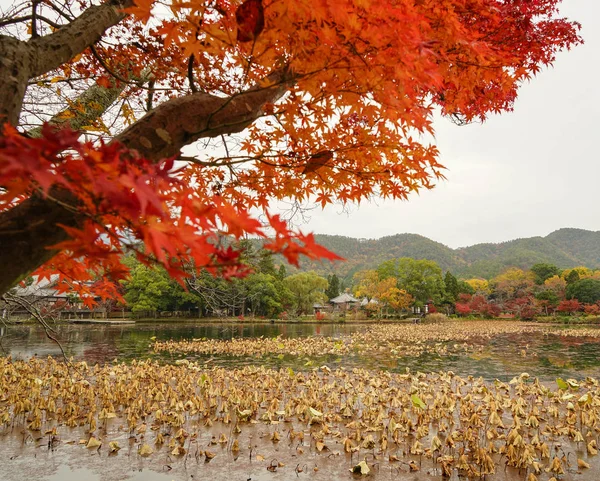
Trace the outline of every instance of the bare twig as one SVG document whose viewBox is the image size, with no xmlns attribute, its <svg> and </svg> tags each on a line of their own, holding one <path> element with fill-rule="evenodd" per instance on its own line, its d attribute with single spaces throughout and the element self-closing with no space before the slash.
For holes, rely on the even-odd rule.
<svg viewBox="0 0 600 481">
<path fill-rule="evenodd" d="M 66 363 L 71 364 L 67 356 L 61 343 L 57 338 L 57 333 L 48 323 L 40 311 L 33 302 L 31 302 L 22 296 L 15 295 L 11 293 L 6 293 L 1 297 L 7 304 L 14 303 L 25 309 L 44 329 L 47 337 L 57 344 Z"/>
<path fill-rule="evenodd" d="M 188 79 L 190 86 L 191 92 L 195 93 L 198 91 L 195 85 L 194 75 L 193 71 L 194 63 L 195 58 L 193 53 L 192 53 L 189 58 L 188 65 Z"/>
<path fill-rule="evenodd" d="M 0 27 L 2 27 L 10 25 L 27 21 L 33 21 L 33 15 L 27 15 L 23 16 L 10 18 L 4 20 L 0 20 Z M 63 26 L 53 21 L 42 15 L 36 14 L 36 19 L 40 20 L 57 29 Z"/>
<path fill-rule="evenodd" d="M 37 31 L 37 8 L 39 1 L 40 0 L 33 0 L 32 3 L 31 25 L 31 38 L 35 38 L 39 37 L 39 35 Z"/>
</svg>

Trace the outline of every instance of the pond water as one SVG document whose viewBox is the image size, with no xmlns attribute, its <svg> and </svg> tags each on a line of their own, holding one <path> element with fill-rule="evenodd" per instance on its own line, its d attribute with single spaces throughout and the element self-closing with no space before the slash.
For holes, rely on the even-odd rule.
<svg viewBox="0 0 600 481">
<path fill-rule="evenodd" d="M 328 324 L 300 323 L 296 324 L 242 323 L 191 323 L 158 322 L 116 325 L 96 324 L 62 324 L 56 326 L 56 332 L 67 357 L 85 361 L 89 364 L 110 362 L 115 359 L 127 361 L 135 359 L 150 358 L 170 362 L 184 357 L 207 362 L 211 365 L 235 367 L 258 363 L 273 368 L 292 368 L 296 370 L 305 370 L 324 364 L 349 368 L 357 367 L 403 372 L 407 369 L 425 372 L 451 370 L 462 376 L 471 375 L 489 380 L 498 379 L 505 381 L 526 371 L 544 380 L 553 380 L 557 377 L 600 377 L 600 338 L 588 337 L 569 337 L 537 332 L 527 334 L 509 333 L 495 335 L 488 339 L 474 339 L 469 342 L 474 348 L 464 352 L 451 352 L 443 356 L 430 352 L 411 357 L 395 356 L 387 352 L 365 355 L 354 354 L 343 356 L 329 355 L 316 357 L 280 355 L 234 357 L 225 355 L 192 355 L 156 353 L 150 348 L 153 340 L 257 338 L 282 336 L 293 338 L 313 336 L 325 336 L 339 339 L 348 338 L 352 333 L 369 329 L 369 324 Z M 24 360 L 30 357 L 62 356 L 58 345 L 47 337 L 44 330 L 39 325 L 17 325 L 0 328 L 0 353 Z"/>
<path fill-rule="evenodd" d="M 285 377 L 311 375 L 310 371 L 320 366 L 369 369 L 363 372 L 369 382 L 386 376 L 377 370 L 405 373 L 407 369 L 424 372 L 452 371 L 462 377 L 470 376 L 507 381 L 524 372 L 540 378 L 546 385 L 556 389 L 556 377 L 581 379 L 589 376 L 600 378 L 600 336 L 595 336 L 596 328 L 587 326 L 585 335 L 560 335 L 561 327 L 534 327 L 525 333 L 517 322 L 517 330 L 472 336 L 463 340 L 441 341 L 434 337 L 422 344 L 427 348 L 412 356 L 394 354 L 391 349 L 352 350 L 343 355 L 299 356 L 272 353 L 261 356 L 201 355 L 157 353 L 152 348 L 153 340 L 261 338 L 301 338 L 315 336 L 330 337 L 344 342 L 374 328 L 367 324 L 174 323 L 158 322 L 116 325 L 96 324 L 63 324 L 55 326 L 57 336 L 67 356 L 90 364 L 151 358 L 166 364 L 185 358 L 199 361 L 208 367 L 221 366 L 230 368 L 255 365 L 277 368 L 293 368 L 291 372 L 279 371 Z M 86 449 L 85 443 L 91 434 L 81 426 L 60 429 L 54 446 L 50 432 L 27 430 L 24 422 L 7 424 L 0 430 L 0 456 L 3 460 L 0 481 L 19 481 L 32 478 L 41 481 L 115 481 L 125 479 L 133 481 L 194 481 L 198 479 L 268 481 L 298 479 L 318 481 L 361 479 L 348 471 L 359 460 L 358 456 L 344 452 L 341 437 L 327 436 L 328 451 L 320 452 L 311 436 L 322 428 L 318 425 L 246 423 L 239 437 L 242 454 L 238 455 L 224 445 L 218 445 L 213 441 L 222 434 L 233 437 L 233 426 L 217 423 L 213 426 L 190 424 L 185 428 L 196 433 L 185 442 L 189 452 L 184 458 L 176 458 L 166 446 L 153 448 L 157 451 L 148 458 L 140 457 L 138 450 L 143 442 L 151 443 L 157 433 L 150 430 L 145 437 L 124 427 L 126 419 L 121 411 L 121 417 L 108 426 L 98 428 L 95 433 L 105 441 L 102 449 Z M 61 350 L 38 325 L 0 326 L 0 354 L 19 359 L 62 355 Z M 363 450 L 360 459 L 368 460 L 374 472 L 364 479 L 411 481 L 446 481 L 434 460 L 412 455 L 412 460 L 419 464 L 420 471 L 414 474 L 405 462 L 393 463 L 385 458 Z M 596 481 L 600 470 L 600 460 L 586 454 L 584 445 L 554 444 L 553 449 L 566 449 L 570 455 L 585 458 L 592 464 L 591 469 L 580 472 L 572 468 L 560 479 L 566 481 Z M 498 453 L 493 458 L 499 467 L 493 481 L 523 481 L 525 471 L 503 466 L 504 458 Z M 307 438 L 302 444 L 287 436 L 293 429 L 306 431 Z M 203 449 L 215 451 L 217 457 L 208 463 L 196 453 Z M 394 447 L 405 461 L 411 458 L 407 444 Z M 108 452 L 107 441 L 118 441 L 122 449 L 118 454 Z M 272 442 L 269 437 L 274 430 L 282 433 L 282 442 Z M 251 383 L 252 392 L 268 388 Z M 455 470 L 449 481 L 462 479 Z M 508 425 L 511 419 L 508 409 L 504 421 Z M 423 326 L 408 326 L 411 333 Z M 436 331 L 440 328 L 430 324 L 426 329 Z M 538 479 L 546 481 L 550 477 L 545 473 Z M 491 389 L 496 383 L 486 382 Z"/>
</svg>

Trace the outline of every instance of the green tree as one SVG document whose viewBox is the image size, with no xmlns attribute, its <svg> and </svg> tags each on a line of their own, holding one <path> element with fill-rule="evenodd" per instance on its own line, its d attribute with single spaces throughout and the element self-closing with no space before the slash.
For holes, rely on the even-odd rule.
<svg viewBox="0 0 600 481">
<path fill-rule="evenodd" d="M 327 297 L 324 293 L 328 286 L 327 279 L 318 275 L 312 271 L 295 274 L 287 277 L 282 281 L 291 294 L 291 303 L 290 307 L 299 314 L 308 313 L 312 312 L 313 304 L 327 302 Z"/>
<path fill-rule="evenodd" d="M 580 279 L 580 275 L 578 271 L 574 269 L 569 272 L 565 278 L 567 285 L 571 285 L 577 283 Z"/>
<path fill-rule="evenodd" d="M 336 297 L 340 294 L 340 281 L 336 274 L 327 276 L 328 285 L 327 289 L 325 293 L 329 300 Z"/>
<path fill-rule="evenodd" d="M 456 301 L 460 292 L 459 284 L 457 278 L 449 271 L 447 271 L 444 278 L 445 294 L 445 301 L 451 303 Z"/>
<path fill-rule="evenodd" d="M 537 285 L 541 285 L 548 279 L 556 275 L 560 275 L 561 270 L 555 265 L 547 263 L 537 263 L 532 266 L 530 270 L 532 271 L 535 276 L 534 281 Z"/>
<path fill-rule="evenodd" d="M 406 291 L 414 297 L 416 302 L 422 305 L 431 300 L 435 303 L 439 304 L 443 298 L 444 292 L 444 283 L 441 269 L 438 264 L 434 261 L 424 259 L 420 260 L 404 257 L 405 258 L 393 259 L 383 263 L 376 269 L 381 280 L 391 277 L 397 278 L 397 287 Z"/>
<path fill-rule="evenodd" d="M 459 282 L 458 280 L 458 294 L 468 294 L 472 295 L 476 292 L 474 287 L 470 284 L 464 280 L 460 280 Z"/>
<path fill-rule="evenodd" d="M 234 316 L 246 314 L 247 308 L 246 304 L 248 299 L 247 290 L 247 286 L 242 279 L 232 279 L 228 281 L 221 278 L 217 278 L 204 270 L 197 272 L 193 269 L 190 277 L 186 279 L 186 283 L 191 292 L 195 293 L 202 301 L 202 306 L 204 315 L 211 316 Z"/>
<path fill-rule="evenodd" d="M 277 315 L 284 310 L 284 302 L 289 300 L 291 294 L 283 283 L 273 275 L 265 273 L 256 273 L 249 276 L 243 281 L 246 287 L 247 303 L 253 315 L 272 317 Z"/>
<path fill-rule="evenodd" d="M 125 292 L 124 297 L 128 305 L 134 313 L 148 311 L 160 311 L 177 310 L 181 308 L 183 303 L 193 299 L 175 282 L 170 278 L 164 269 L 156 267 L 149 267 L 138 262 L 132 269 L 130 278 L 122 282 L 123 287 Z"/>
<path fill-rule="evenodd" d="M 535 298 L 539 301 L 541 306 L 544 310 L 546 315 L 549 315 L 548 308 L 555 309 L 558 305 L 560 301 L 559 296 L 555 292 L 551 290 L 545 289 L 535 294 Z"/>
<path fill-rule="evenodd" d="M 277 276 L 277 271 L 274 262 L 273 255 L 272 251 L 261 249 L 258 254 L 258 260 L 257 271 L 261 273 L 266 274 L 273 276 Z"/>
<path fill-rule="evenodd" d="M 287 276 L 287 270 L 284 264 L 280 264 L 280 265 L 277 271 L 277 278 L 281 281 L 283 281 Z"/>
<path fill-rule="evenodd" d="M 573 283 L 568 283 L 566 290 L 566 295 L 567 299 L 577 299 L 580 303 L 592 304 L 597 303 L 600 299 L 600 279 L 586 278 L 587 279 L 582 279 Z"/>
<path fill-rule="evenodd" d="M 249 267 L 253 273 L 245 278 L 226 280 L 214 277 L 204 271 L 197 273 L 195 269 L 189 269 L 190 277 L 187 281 L 189 288 L 196 293 L 202 300 L 206 315 L 225 316 L 235 316 L 251 314 L 262 316 L 274 316 L 283 310 L 283 302 L 290 296 L 283 285 L 280 276 L 283 264 L 278 272 L 274 264 L 272 253 L 262 248 L 257 248 L 255 243 L 248 239 L 244 239 L 235 243 L 235 248 L 242 252 L 241 259 L 242 263 Z"/>
</svg>

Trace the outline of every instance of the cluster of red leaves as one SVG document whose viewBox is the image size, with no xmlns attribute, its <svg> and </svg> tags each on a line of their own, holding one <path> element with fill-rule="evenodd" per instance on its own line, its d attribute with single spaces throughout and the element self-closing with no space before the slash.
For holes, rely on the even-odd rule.
<svg viewBox="0 0 600 481">
<path fill-rule="evenodd" d="M 474 314 L 489 317 L 496 317 L 502 312 L 499 306 L 486 300 L 484 296 L 478 295 L 473 296 L 466 294 L 461 294 L 459 300 L 455 305 L 455 310 L 458 315 L 467 315 Z"/>
<path fill-rule="evenodd" d="M 115 142 L 96 145 L 77 141 L 79 134 L 68 130 L 56 131 L 47 125 L 43 129 L 43 137 L 38 139 L 27 138 L 6 125 L 0 144 L 0 212 L 13 207 L 25 198 L 36 195 L 69 205 L 81 219 L 78 228 L 63 226 L 70 238 L 54 246 L 60 253 L 36 273 L 44 278 L 59 272 L 60 279 L 56 287 L 62 290 L 74 290 L 89 303 L 96 296 L 104 298 L 119 297 L 115 282 L 129 273 L 121 258 L 126 251 L 134 251 L 143 263 L 160 263 L 171 276 L 181 281 L 192 266 L 228 278 L 248 275 L 247 267 L 240 261 L 240 254 L 223 239 L 240 238 L 248 235 L 265 238 L 272 236 L 265 247 L 281 253 L 293 264 L 297 264 L 300 255 L 316 258 L 340 259 L 336 255 L 315 244 L 313 236 L 294 232 L 276 215 L 268 215 L 268 225 L 263 225 L 240 205 L 233 205 L 216 194 L 211 195 L 182 180 L 186 178 L 182 171 L 190 166 L 178 168 L 172 158 L 157 163 L 149 162 Z"/>
<path fill-rule="evenodd" d="M 583 307 L 585 314 L 590 315 L 600 315 L 600 304 L 596 303 L 597 304 L 585 304 Z"/>
<path fill-rule="evenodd" d="M 539 302 L 531 295 L 524 295 L 526 296 L 521 296 L 506 302 L 503 311 L 513 314 L 520 319 L 531 319 L 540 313 L 541 311 Z"/>
<path fill-rule="evenodd" d="M 560 302 L 556 308 L 556 312 L 567 313 L 569 314 L 580 311 L 583 305 L 579 301 L 575 299 L 570 300 L 564 300 Z"/>
<path fill-rule="evenodd" d="M 264 8 L 262 4 L 262 0 L 247 0 L 239 6 L 236 11 L 236 21 L 238 26 L 237 39 L 240 42 L 247 42 L 256 38 L 264 28 Z"/>
</svg>

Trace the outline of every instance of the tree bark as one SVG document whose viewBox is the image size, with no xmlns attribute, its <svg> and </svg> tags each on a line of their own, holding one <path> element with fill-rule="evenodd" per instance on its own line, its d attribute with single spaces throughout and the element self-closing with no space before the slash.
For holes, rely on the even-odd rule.
<svg viewBox="0 0 600 481">
<path fill-rule="evenodd" d="M 242 131 L 263 114 L 262 110 L 265 104 L 277 101 L 285 92 L 293 77 L 284 70 L 278 70 L 265 79 L 267 87 L 256 86 L 234 96 L 225 98 L 203 93 L 197 93 L 167 101 L 159 106 L 118 135 L 115 139 L 131 149 L 137 150 L 142 156 L 155 161 L 178 154 L 183 147 L 201 138 L 210 138 Z"/>
<path fill-rule="evenodd" d="M 0 126 L 7 122 L 13 125 L 17 125 L 22 106 L 23 101 L 32 64 L 35 63 L 35 56 L 31 48 L 25 43 L 11 37 L 4 36 L 0 36 Z"/>
<path fill-rule="evenodd" d="M 28 44 L 34 52 L 36 60 L 30 71 L 30 78 L 41 75 L 57 68 L 74 57 L 99 40 L 107 29 L 118 24 L 127 15 L 121 10 L 132 5 L 132 0 L 111 0 L 101 5 L 89 7 L 78 17 L 52 34 L 30 40 Z"/>
<path fill-rule="evenodd" d="M 0 228 L 0 295 L 6 292 L 36 268 L 50 260 L 58 251 L 46 248 L 69 238 L 65 231 L 56 224 L 76 225 L 79 216 L 75 213 L 37 196 L 33 196 L 26 201 L 1 215 Z M 54 192 L 54 196 L 62 196 L 65 201 L 64 193 Z"/>
</svg>

